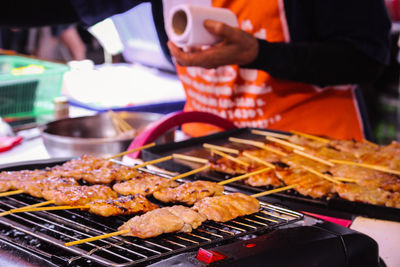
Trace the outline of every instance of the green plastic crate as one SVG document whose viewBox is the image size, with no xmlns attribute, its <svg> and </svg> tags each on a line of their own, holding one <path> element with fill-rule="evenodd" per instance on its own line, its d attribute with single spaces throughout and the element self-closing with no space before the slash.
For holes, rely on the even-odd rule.
<svg viewBox="0 0 400 267">
<path fill-rule="evenodd" d="M 0 55 L 0 116 L 8 118 L 13 117 L 36 117 L 40 115 L 49 114 L 53 112 L 54 108 L 53 101 L 55 97 L 60 96 L 63 78 L 64 73 L 70 69 L 67 65 L 40 60 L 17 56 Z M 11 72 L 12 69 L 29 66 L 27 65 L 36 65 L 44 67 L 44 73 L 36 74 L 13 75 Z"/>
</svg>

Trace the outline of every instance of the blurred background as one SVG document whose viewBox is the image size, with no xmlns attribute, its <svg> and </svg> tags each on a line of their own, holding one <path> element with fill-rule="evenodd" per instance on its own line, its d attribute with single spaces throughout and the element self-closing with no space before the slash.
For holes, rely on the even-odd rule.
<svg viewBox="0 0 400 267">
<path fill-rule="evenodd" d="M 164 113 L 179 110 L 184 106 L 184 94 L 179 82 L 176 77 L 174 67 L 162 53 L 157 37 L 153 22 L 150 4 L 145 3 L 123 14 L 118 15 L 97 24 L 88 29 L 84 29 L 79 25 L 63 25 L 51 27 L 31 28 L 0 28 L 0 46 L 2 54 L 14 53 L 31 56 L 38 59 L 53 62 L 68 63 L 69 69 L 64 76 L 64 81 L 59 92 L 69 97 L 72 105 L 96 111 L 106 110 L 110 108 L 128 110 L 134 107 L 138 111 L 152 111 Z M 369 116 L 376 143 L 386 144 L 393 140 L 400 140 L 400 127 L 399 64 L 400 60 L 399 47 L 400 21 L 400 0 L 386 0 L 386 5 L 393 22 L 392 31 L 392 39 L 390 63 L 382 74 L 375 82 L 368 84 L 361 84 L 366 102 Z M 149 90 L 153 90 L 154 94 L 135 95 L 134 100 L 129 92 L 134 88 L 140 88 L 151 76 L 154 84 L 149 86 Z M 14 117 L 10 122 L 17 124 L 24 120 Z M 115 90 L 111 96 L 108 89 L 111 85 Z M 85 74 L 81 75 L 73 70 L 85 70 Z M 159 92 L 159 87 L 170 89 Z M 7 117 L 7 114 L 0 114 L 0 116 Z M 93 85 L 93 80 L 98 81 Z M 99 98 L 100 92 L 103 97 Z"/>
</svg>

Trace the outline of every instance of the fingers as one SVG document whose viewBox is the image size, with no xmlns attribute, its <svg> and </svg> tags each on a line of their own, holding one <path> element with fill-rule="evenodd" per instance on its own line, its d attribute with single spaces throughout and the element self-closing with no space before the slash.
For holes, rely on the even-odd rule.
<svg viewBox="0 0 400 267">
<path fill-rule="evenodd" d="M 242 65 L 250 63 L 257 57 L 259 48 L 257 39 L 250 34 L 239 29 L 230 27 L 222 23 L 211 21 L 207 21 L 206 24 L 212 28 L 215 33 L 222 34 L 219 36 L 227 35 L 230 37 L 222 37 L 223 40 L 215 45 L 203 50 L 199 49 L 189 49 L 183 50 L 171 42 L 168 42 L 168 46 L 175 60 L 179 65 L 186 66 L 197 66 L 207 68 L 212 68 L 224 65 L 229 65 L 233 64 Z"/>
<path fill-rule="evenodd" d="M 204 23 L 204 27 L 211 33 L 223 38 L 224 39 L 232 40 L 236 40 L 238 35 L 237 32 L 239 29 L 234 28 L 227 25 L 221 22 L 216 21 L 212 20 L 205 20 Z"/>
<path fill-rule="evenodd" d="M 230 49 L 225 47 L 221 49 L 222 48 L 216 47 L 212 47 L 205 50 L 192 52 L 185 52 L 181 49 L 169 41 L 168 46 L 172 55 L 175 59 L 176 63 L 182 66 L 197 66 L 207 68 L 214 68 L 222 65 L 226 65 L 230 63 L 225 59 L 229 58 L 226 54 L 231 54 Z"/>
</svg>

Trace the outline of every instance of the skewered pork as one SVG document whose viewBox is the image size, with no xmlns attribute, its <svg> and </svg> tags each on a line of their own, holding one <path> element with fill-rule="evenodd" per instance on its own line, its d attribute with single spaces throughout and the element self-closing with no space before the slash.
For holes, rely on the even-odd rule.
<svg viewBox="0 0 400 267">
<path fill-rule="evenodd" d="M 296 191 L 305 196 L 310 196 L 314 198 L 330 197 L 334 193 L 333 184 L 330 182 L 318 176 L 303 170 L 295 168 L 292 168 L 276 172 L 285 183 L 287 185 L 291 185 L 298 184 L 295 188 Z"/>
<path fill-rule="evenodd" d="M 12 180 L 13 178 L 13 173 L 15 172 L 8 172 L 4 171 L 0 173 L 0 192 L 3 192 L 8 191 L 14 189 L 13 186 Z"/>
<path fill-rule="evenodd" d="M 400 143 L 396 141 L 392 141 L 392 143 L 386 146 L 381 147 L 379 151 L 379 152 L 386 153 L 390 154 L 397 158 L 400 158 Z"/>
<path fill-rule="evenodd" d="M 145 213 L 158 208 L 158 206 L 152 203 L 148 200 L 143 195 L 137 194 L 135 195 L 123 196 L 116 199 L 106 200 L 97 200 L 90 203 L 89 212 L 105 217 L 123 215 L 129 215 L 141 213 Z"/>
<path fill-rule="evenodd" d="M 320 172 L 325 172 L 329 170 L 329 166 L 310 159 L 306 157 L 296 154 L 289 154 L 288 156 L 283 158 L 282 161 L 283 162 L 291 167 L 300 168 L 304 166 L 310 167 Z"/>
<path fill-rule="evenodd" d="M 361 156 L 359 160 L 360 162 L 375 165 L 384 166 L 390 169 L 400 171 L 400 157 L 396 155 L 394 151 L 393 153 L 382 150 L 374 153 L 366 153 Z"/>
<path fill-rule="evenodd" d="M 331 146 L 335 148 L 340 151 L 345 152 L 351 153 L 357 157 L 359 157 L 366 153 L 368 153 L 375 152 L 379 150 L 379 146 L 370 142 L 366 141 L 356 142 L 358 141 L 352 140 L 333 140 L 328 144 Z"/>
<path fill-rule="evenodd" d="M 242 165 L 231 160 L 223 157 L 217 159 L 211 162 L 211 166 L 214 170 L 232 175 L 237 175 L 246 173 L 257 168 L 261 166 L 265 167 L 265 166 L 243 155 L 243 153 L 247 153 L 264 161 L 272 163 L 280 161 L 282 157 L 281 156 L 267 150 L 261 149 L 255 150 L 243 150 L 237 158 L 238 159 L 249 164 L 249 166 Z M 275 148 L 281 151 L 282 149 Z"/>
<path fill-rule="evenodd" d="M 17 186 L 16 185 L 17 188 L 23 190 L 25 194 L 26 193 L 31 195 L 35 197 L 43 197 L 42 193 L 43 191 L 57 189 L 58 187 L 62 187 L 77 186 L 79 185 L 77 181 L 73 178 L 46 177 L 48 178 L 46 178 L 41 179 L 21 180 Z"/>
<path fill-rule="evenodd" d="M 379 171 L 351 165 L 338 164 L 330 168 L 330 172 L 335 176 L 340 177 L 355 179 L 359 185 L 364 186 L 370 188 L 381 188 L 385 190 L 394 191 L 400 192 L 400 180 L 397 176 Z"/>
<path fill-rule="evenodd" d="M 238 163 L 226 158 L 221 157 L 221 158 L 211 161 L 211 169 L 215 170 L 216 171 L 228 174 L 233 175 L 243 174 L 247 172 L 247 166 Z M 245 162 L 249 163 L 248 159 L 241 158 L 237 158 Z"/>
<path fill-rule="evenodd" d="M 147 174 L 140 176 L 142 177 L 132 179 L 124 182 L 114 184 L 113 189 L 120 194 L 124 195 L 139 194 L 146 195 L 150 195 L 154 192 L 167 187 L 176 187 L 180 184 L 176 182 L 169 179 L 158 176 L 152 174 L 146 173 Z"/>
<path fill-rule="evenodd" d="M 56 205 L 69 205 L 74 206 L 87 204 L 96 200 L 107 200 L 114 199 L 118 197 L 117 193 L 107 186 L 99 185 L 95 185 L 91 186 L 79 186 L 59 187 L 55 189 L 46 190 L 42 191 L 43 197 L 47 200 L 54 200 Z"/>
<path fill-rule="evenodd" d="M 206 197 L 222 195 L 224 188 L 223 186 L 213 182 L 203 181 L 196 181 L 194 182 L 187 182 L 178 186 L 174 188 L 169 187 L 167 188 L 163 188 L 160 190 L 153 193 L 153 196 L 157 199 L 163 202 L 181 203 L 185 203 L 189 205 L 192 205 L 198 201 Z"/>
<path fill-rule="evenodd" d="M 273 169 L 269 171 L 263 172 L 259 174 L 253 175 L 243 181 L 250 186 L 258 187 L 263 186 L 267 186 L 272 185 L 270 186 L 278 187 L 283 185 L 283 183 L 278 177 Z"/>
<path fill-rule="evenodd" d="M 129 230 L 129 232 L 123 235 L 128 236 L 134 236 L 142 238 L 148 238 L 160 235 L 164 233 L 181 232 L 190 232 L 198 227 L 203 222 L 207 219 L 205 216 L 189 208 L 182 206 L 174 206 L 170 207 L 165 207 L 148 212 L 143 215 L 134 217 L 118 228 L 118 230 Z"/>
<path fill-rule="evenodd" d="M 317 149 L 317 150 L 327 146 L 327 144 L 326 143 L 310 139 L 307 138 L 299 135 L 294 134 L 290 136 L 287 141 L 291 142 L 291 143 L 305 147 L 314 148 L 312 149 Z"/>
<path fill-rule="evenodd" d="M 260 208 L 260 204 L 257 199 L 254 198 L 241 193 L 234 193 L 225 195 L 213 197 L 207 197 L 194 204 L 193 209 L 206 216 L 208 220 L 211 220 L 219 222 L 225 222 L 231 220 L 240 216 L 248 215 L 257 212 Z"/>
<path fill-rule="evenodd" d="M 400 208 L 400 192 L 389 192 L 380 188 L 369 188 L 365 187 L 355 184 L 341 184 L 335 186 L 335 189 L 341 198 L 351 201 L 355 201 L 367 203 L 375 205 L 384 205 L 389 207 L 393 207 Z"/>
<path fill-rule="evenodd" d="M 341 151 L 329 146 L 325 147 L 323 147 L 319 149 L 315 150 L 307 150 L 307 152 L 317 157 L 327 160 L 331 159 L 342 160 L 354 161 L 357 160 L 357 156 L 356 158 L 352 153 Z"/>
<path fill-rule="evenodd" d="M 60 166 L 56 166 L 52 168 L 53 175 L 63 177 L 73 177 L 78 180 L 81 179 L 93 184 L 107 184 L 115 181 L 126 180 L 136 177 L 141 175 L 141 172 L 137 170 L 130 167 L 117 164 L 109 160 L 104 159 L 85 155 L 80 158 L 69 161 Z"/>
<path fill-rule="evenodd" d="M 8 191 L 12 189 L 12 185 L 10 181 L 5 179 L 0 179 L 0 192 L 4 192 Z"/>
</svg>

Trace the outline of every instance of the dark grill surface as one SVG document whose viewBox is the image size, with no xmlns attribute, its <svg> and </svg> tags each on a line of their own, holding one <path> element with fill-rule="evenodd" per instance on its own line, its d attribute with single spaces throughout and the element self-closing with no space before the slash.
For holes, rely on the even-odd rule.
<svg viewBox="0 0 400 267">
<path fill-rule="evenodd" d="M 116 231 L 119 226 L 130 218 L 121 216 L 110 218 L 106 218 L 90 214 L 87 212 L 74 210 L 46 211 L 11 214 L 0 218 L 1 229 L 0 238 L 22 247 L 55 263 L 77 265 L 83 265 L 97 264 L 113 266 L 128 266 L 153 262 L 176 254 L 212 244 L 246 236 L 257 233 L 261 233 L 302 219 L 302 214 L 278 207 L 262 203 L 262 208 L 260 212 L 224 223 L 208 221 L 191 233 L 166 234 L 155 238 L 147 239 L 142 239 L 131 237 L 114 237 L 70 247 L 62 245 L 67 242 L 104 234 Z M 44 201 L 24 194 L 0 198 L 0 205 L 1 211 L 17 208 Z"/>
</svg>

